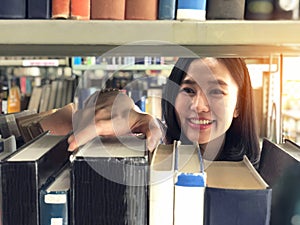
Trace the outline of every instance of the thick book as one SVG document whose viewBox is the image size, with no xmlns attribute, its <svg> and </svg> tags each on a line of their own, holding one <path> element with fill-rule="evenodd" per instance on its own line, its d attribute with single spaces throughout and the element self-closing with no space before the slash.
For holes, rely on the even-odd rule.
<svg viewBox="0 0 300 225">
<path fill-rule="evenodd" d="M 150 225 L 183 225 L 187 224 L 192 225 L 199 225 L 203 224 L 204 212 L 204 197 L 206 182 L 206 173 L 204 169 L 202 157 L 200 153 L 200 149 L 196 146 L 190 145 L 179 145 L 179 143 L 175 141 L 173 145 L 166 145 L 162 144 L 158 146 L 153 155 L 151 162 L 150 172 L 149 211 L 150 214 L 149 219 Z"/>
<path fill-rule="evenodd" d="M 22 147 L 6 158 L 1 163 L 2 198 L 2 209 L 3 225 L 21 224 L 24 225 L 39 225 L 39 191 L 42 186 L 48 179 L 50 177 L 62 168 L 69 160 L 70 153 L 67 151 L 68 145 L 67 140 L 68 136 L 55 136 L 45 133 Z"/>
<path fill-rule="evenodd" d="M 90 18 L 90 8 L 91 4 L 90 0 L 71 0 L 71 7 L 70 11 L 71 15 L 71 19 L 82 20 L 89 20 Z"/>
<path fill-rule="evenodd" d="M 300 188 L 300 146 L 291 141 L 287 140 L 280 144 L 276 144 L 270 140 L 265 138 L 263 143 L 259 168 L 260 175 L 269 183 L 272 190 L 271 220 L 270 225 L 292 224 L 291 221 L 295 220 L 295 215 L 299 214 Z"/>
<path fill-rule="evenodd" d="M 158 0 L 126 0 L 125 9 L 125 19 L 128 20 L 155 20 L 157 19 L 158 9 Z"/>
<path fill-rule="evenodd" d="M 30 19 L 50 19 L 51 15 L 51 0 L 27 0 L 27 18 Z"/>
<path fill-rule="evenodd" d="M 104 224 L 108 225 L 112 224 L 125 225 L 144 225 L 148 224 L 148 197 L 148 158 L 145 139 L 135 136 L 124 136 L 115 138 L 103 138 L 98 137 L 89 142 L 81 148 L 73 158 L 71 177 L 72 216 L 74 225 L 79 225 L 86 224 L 93 225 Z"/>
<path fill-rule="evenodd" d="M 70 8 L 71 0 L 52 0 L 52 13 L 51 18 L 54 19 L 69 19 L 70 17 Z"/>
<path fill-rule="evenodd" d="M 250 162 L 245 155 L 243 161 L 220 161 L 208 162 L 205 170 L 207 174 L 207 186 L 205 190 L 204 215 L 204 225 L 217 225 L 221 224 L 226 225 L 252 225 L 254 224 L 269 225 L 270 220 L 270 216 L 272 196 L 272 190 L 269 186 L 259 174 Z"/>
<path fill-rule="evenodd" d="M 26 0 L 3 0 L 1 1 L 0 14 L 0 18 L 3 19 L 25 19 L 26 17 Z"/>
<path fill-rule="evenodd" d="M 71 224 L 70 219 L 70 168 L 68 163 L 67 166 L 62 169 L 58 174 L 53 176 L 46 185 L 43 186 L 40 191 L 40 225 L 51 225 L 56 224 L 63 225 L 67 225 Z"/>
<path fill-rule="evenodd" d="M 187 224 L 192 225 L 203 225 L 204 211 L 204 197 L 206 182 L 206 172 L 204 172 L 204 166 L 200 150 L 198 146 L 184 145 L 180 146 L 177 141 L 174 144 L 175 158 L 175 162 L 174 199 L 174 225 L 183 225 Z M 187 207 L 187 205 L 192 205 L 192 207 Z"/>
<path fill-rule="evenodd" d="M 105 0 L 91 0 L 91 19 L 98 20 L 124 20 L 125 18 L 125 0 L 113 0 L 109 1 Z"/>
<path fill-rule="evenodd" d="M 207 1 L 206 14 L 206 19 L 216 19 L 214 20 L 221 19 L 236 19 L 243 20 L 244 18 L 245 4 L 245 0 L 229 0 L 231 1 L 225 0 L 209 0 Z"/>
<path fill-rule="evenodd" d="M 176 0 L 161 0 L 159 1 L 158 10 L 158 19 L 161 20 L 174 20 L 176 17 Z"/>
<path fill-rule="evenodd" d="M 173 159 L 173 155 L 176 148 L 172 145 L 158 146 L 151 162 L 150 173 L 150 195 L 149 199 L 150 217 L 150 224 L 174 224 L 177 222 L 180 224 L 193 224 L 197 220 L 196 224 L 213 225 L 226 224 L 235 225 L 242 225 L 258 224 L 267 225 L 270 220 L 272 190 L 255 169 L 246 156 L 242 161 L 211 161 L 203 160 L 203 164 L 200 163 L 198 149 L 192 145 L 178 145 L 179 157 L 179 161 Z M 186 183 L 180 187 L 178 184 L 179 176 L 182 172 L 187 173 Z M 199 171 L 202 171 L 201 166 L 202 165 L 206 174 L 199 180 Z M 157 178 L 161 178 L 160 182 L 153 183 L 153 174 Z M 179 169 L 172 174 L 172 169 L 173 165 Z M 200 185 L 202 179 L 206 177 L 206 184 Z M 159 213 L 158 210 L 166 210 Z M 177 206 L 181 207 L 176 210 Z M 160 221 L 157 216 L 161 217 Z M 194 185 L 196 181 L 198 185 Z M 167 221 L 163 223 L 161 221 Z"/>
<path fill-rule="evenodd" d="M 154 152 L 151 160 L 150 169 L 149 197 L 149 225 L 173 225 L 174 195 L 174 176 L 175 160 L 175 156 L 174 145 L 162 145 L 164 144 L 158 146 Z"/>
<path fill-rule="evenodd" d="M 206 0 L 178 0 L 177 4 L 176 17 L 177 20 L 206 20 Z"/>
</svg>

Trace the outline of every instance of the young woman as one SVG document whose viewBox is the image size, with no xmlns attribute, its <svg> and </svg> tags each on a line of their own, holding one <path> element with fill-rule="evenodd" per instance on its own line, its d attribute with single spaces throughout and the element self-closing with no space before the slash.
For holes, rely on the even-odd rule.
<svg viewBox="0 0 300 225">
<path fill-rule="evenodd" d="M 184 143 L 198 143 L 203 153 L 204 158 L 218 160 L 241 160 L 243 155 L 247 155 L 250 160 L 255 166 L 258 162 L 260 150 L 255 120 L 252 90 L 249 74 L 246 65 L 242 59 L 236 58 L 180 58 L 174 67 L 166 84 L 162 101 L 163 116 L 165 124 L 161 125 L 150 115 L 142 113 L 135 109 L 133 101 L 127 96 L 116 91 L 106 92 L 104 96 L 98 93 L 91 97 L 97 99 L 91 102 L 97 103 L 96 112 L 92 111 L 95 116 L 90 122 L 81 122 L 86 110 L 77 112 L 74 116 L 81 125 L 76 126 L 79 131 L 69 138 L 70 151 L 97 135 L 120 135 L 132 132 L 141 132 L 147 135 L 148 149 L 152 151 L 163 137 L 166 143 L 171 143 L 175 140 L 180 140 Z"/>
<path fill-rule="evenodd" d="M 251 83 L 248 71 L 245 63 L 242 59 L 236 58 L 205 58 L 199 59 L 187 58 L 178 60 L 167 82 L 163 99 L 163 113 L 167 127 L 166 134 L 167 142 L 172 142 L 175 140 L 181 140 L 185 143 L 191 142 L 198 142 L 207 158 L 213 158 L 219 160 L 241 160 L 243 155 L 247 155 L 250 160 L 253 164 L 257 164 L 260 153 L 253 99 Z"/>
</svg>

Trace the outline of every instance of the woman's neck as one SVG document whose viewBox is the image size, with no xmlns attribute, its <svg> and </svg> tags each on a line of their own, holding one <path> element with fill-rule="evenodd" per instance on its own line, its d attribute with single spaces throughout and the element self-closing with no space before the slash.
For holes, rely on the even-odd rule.
<svg viewBox="0 0 300 225">
<path fill-rule="evenodd" d="M 219 156 L 223 149 L 225 141 L 225 134 L 215 139 L 210 141 L 210 142 L 203 144 L 199 144 L 201 151 L 202 154 L 204 159 L 209 160 L 215 160 Z"/>
</svg>

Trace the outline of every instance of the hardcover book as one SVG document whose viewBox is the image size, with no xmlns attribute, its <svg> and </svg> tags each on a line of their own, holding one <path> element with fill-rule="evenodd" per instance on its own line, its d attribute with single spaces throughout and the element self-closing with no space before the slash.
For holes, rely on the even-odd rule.
<svg viewBox="0 0 300 225">
<path fill-rule="evenodd" d="M 158 0 L 126 0 L 125 11 L 125 19 L 128 20 L 155 20 L 157 19 L 158 9 Z"/>
<path fill-rule="evenodd" d="M 176 164 L 176 148 L 172 145 L 159 145 L 151 160 L 150 177 L 150 224 L 185 224 L 193 224 L 216 225 L 223 224 L 238 225 L 259 224 L 268 225 L 270 220 L 271 200 L 271 190 L 267 184 L 255 169 L 246 157 L 241 161 L 208 161 L 204 159 L 202 164 L 200 163 L 198 149 L 192 145 L 178 145 L 178 160 Z M 161 178 L 160 182 L 153 183 L 153 178 Z M 200 172 L 203 165 L 205 173 L 202 177 Z M 181 178 L 186 178 L 184 182 L 181 182 Z M 183 171 L 185 176 L 181 177 Z M 175 165 L 172 172 L 171 168 Z M 177 171 L 174 168 L 179 168 Z M 160 216 L 161 220 L 157 217 Z"/>
<path fill-rule="evenodd" d="M 77 154 L 73 157 L 71 181 L 72 216 L 74 219 L 74 225 L 80 225 L 84 224 L 95 225 L 101 224 L 136 225 L 147 225 L 148 209 L 147 204 L 148 164 L 148 157 L 146 153 L 145 139 L 134 136 L 125 136 L 116 138 L 96 138 L 91 141 L 78 150 Z"/>
<path fill-rule="evenodd" d="M 125 0 L 113 0 L 109 1 L 105 0 L 91 0 L 91 19 L 102 20 L 124 20 L 125 18 Z"/>
<path fill-rule="evenodd" d="M 25 19 L 26 17 L 26 0 L 3 0 L 1 1 L 0 14 L 0 18 L 5 19 Z"/>
<path fill-rule="evenodd" d="M 234 162 L 228 161 L 220 161 L 208 162 L 208 165 L 205 170 L 207 174 L 207 186 L 205 191 L 204 214 L 204 225 L 217 225 L 222 224 L 227 225 L 252 225 L 254 224 L 269 225 L 270 217 L 272 194 L 272 190 L 255 169 L 245 155 L 243 161 Z"/>
<path fill-rule="evenodd" d="M 70 16 L 70 1 L 72 0 L 52 0 L 52 13 L 51 18 L 54 19 L 68 19 Z"/>
<path fill-rule="evenodd" d="M 1 163 L 2 198 L 3 199 L 2 206 L 3 225 L 21 224 L 24 225 L 39 225 L 39 191 L 43 184 L 54 174 L 59 170 L 68 162 L 70 153 L 67 150 L 68 146 L 67 139 L 68 136 L 56 136 L 45 134 L 43 134 L 22 147 L 6 158 Z"/>
<path fill-rule="evenodd" d="M 89 20 L 90 18 L 90 7 L 91 3 L 90 0 L 71 0 L 71 19 L 82 20 Z"/>
<path fill-rule="evenodd" d="M 207 1 L 206 15 L 206 19 L 236 19 L 243 20 L 244 18 L 245 4 L 245 0 L 229 0 L 231 1 L 225 0 L 211 0 Z"/>
<path fill-rule="evenodd" d="M 294 142 L 287 140 L 280 144 L 276 144 L 267 139 L 263 139 L 263 143 L 259 168 L 260 175 L 269 183 L 272 190 L 271 218 L 270 225 L 292 224 L 292 221 L 296 218 L 299 213 L 299 209 L 300 195 L 299 191 L 300 187 L 300 147 Z"/>
<path fill-rule="evenodd" d="M 158 10 L 158 19 L 161 20 L 174 20 L 176 15 L 176 0 L 161 0 L 159 1 Z"/>
<path fill-rule="evenodd" d="M 177 14 L 176 19 L 179 20 L 206 20 L 206 4 L 207 0 L 178 0 L 177 7 Z"/>
<path fill-rule="evenodd" d="M 70 178 L 70 166 L 68 163 L 66 167 L 65 167 L 50 179 L 48 183 L 43 186 L 40 191 L 40 225 L 49 225 L 56 224 L 65 225 L 72 224 L 70 220 Z"/>
<path fill-rule="evenodd" d="M 51 16 L 51 0 L 27 0 L 27 18 L 30 19 L 49 19 Z"/>
</svg>

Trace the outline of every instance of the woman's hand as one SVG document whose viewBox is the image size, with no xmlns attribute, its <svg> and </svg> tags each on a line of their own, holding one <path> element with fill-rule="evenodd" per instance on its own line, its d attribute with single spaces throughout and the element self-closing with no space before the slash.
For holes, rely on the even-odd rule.
<svg viewBox="0 0 300 225">
<path fill-rule="evenodd" d="M 162 136 L 162 133 L 160 127 L 155 118 L 148 114 L 139 112 L 132 99 L 118 90 L 111 90 L 107 91 L 97 92 L 90 96 L 85 105 L 84 109 L 76 111 L 73 117 L 73 135 L 68 139 L 69 145 L 69 150 L 72 151 L 97 136 L 118 136 L 133 133 L 142 133 L 146 135 L 147 141 L 147 146 L 150 151 L 153 151 L 159 143 Z"/>
</svg>

